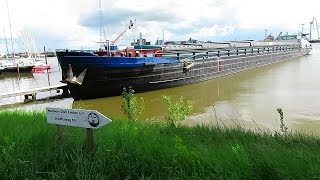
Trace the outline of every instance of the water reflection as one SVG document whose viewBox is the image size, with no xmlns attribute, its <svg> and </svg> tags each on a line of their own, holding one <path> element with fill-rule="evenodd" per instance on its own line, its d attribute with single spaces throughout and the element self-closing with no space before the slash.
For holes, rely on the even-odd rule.
<svg viewBox="0 0 320 180">
<path fill-rule="evenodd" d="M 0 79 L 9 79 L 7 78 L 14 79 L 18 79 L 19 77 L 22 78 L 33 78 L 33 74 L 30 72 L 24 72 L 17 74 L 19 73 L 11 72 L 4 72 L 1 76 L 0 74 Z"/>
</svg>

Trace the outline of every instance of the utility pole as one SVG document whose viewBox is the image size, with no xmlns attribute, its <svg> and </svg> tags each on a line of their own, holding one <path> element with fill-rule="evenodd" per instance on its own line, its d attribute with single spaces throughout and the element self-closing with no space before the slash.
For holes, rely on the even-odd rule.
<svg viewBox="0 0 320 180">
<path fill-rule="evenodd" d="M 304 25 L 304 23 L 300 25 L 302 26 L 302 31 L 301 32 L 303 33 L 305 23 Z"/>
</svg>

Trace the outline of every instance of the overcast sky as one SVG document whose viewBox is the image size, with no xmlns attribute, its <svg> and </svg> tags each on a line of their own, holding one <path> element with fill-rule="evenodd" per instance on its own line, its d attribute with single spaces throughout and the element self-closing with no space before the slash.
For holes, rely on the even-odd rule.
<svg viewBox="0 0 320 180">
<path fill-rule="evenodd" d="M 217 41 L 251 39 L 264 39 L 265 29 L 276 37 L 281 32 L 296 33 L 302 29 L 301 23 L 305 23 L 304 31 L 309 31 L 310 25 L 313 16 L 320 18 L 320 1 L 312 0 L 296 1 L 280 0 L 170 0 L 102 0 L 102 22 L 107 39 L 113 40 L 123 31 L 130 20 L 137 19 L 134 28 L 128 31 L 119 39 L 118 44 L 125 45 L 139 37 L 139 31 L 145 38 L 153 43 L 158 39 L 162 39 L 163 31 L 165 40 L 185 40 L 191 38 L 195 39 Z M 51 50 L 62 48 L 77 49 L 81 48 L 85 49 L 98 47 L 100 22 L 99 17 L 99 0 L 8 0 L 14 46 L 16 51 L 23 51 L 23 46 L 21 32 L 27 32 L 34 37 L 37 48 L 42 49 L 44 45 Z M 11 53 L 11 45 L 6 0 L 0 0 L 0 53 L 5 52 L 4 28 L 9 44 L 9 49 Z"/>
</svg>

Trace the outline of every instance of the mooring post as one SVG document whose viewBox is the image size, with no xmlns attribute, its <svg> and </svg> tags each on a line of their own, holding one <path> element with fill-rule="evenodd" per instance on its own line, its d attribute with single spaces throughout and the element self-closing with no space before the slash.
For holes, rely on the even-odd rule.
<svg viewBox="0 0 320 180">
<path fill-rule="evenodd" d="M 47 61 L 47 54 L 45 46 L 44 47 L 44 54 L 45 58 L 44 56 L 45 60 L 46 66 L 48 64 Z"/>
<path fill-rule="evenodd" d="M 93 133 L 93 129 L 89 128 L 86 128 L 86 148 L 88 151 L 92 151 L 94 148 L 94 140 Z"/>
</svg>

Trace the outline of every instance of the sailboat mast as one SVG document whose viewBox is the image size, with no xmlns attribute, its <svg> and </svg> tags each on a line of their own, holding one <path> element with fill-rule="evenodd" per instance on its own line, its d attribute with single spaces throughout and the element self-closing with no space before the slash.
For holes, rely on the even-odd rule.
<svg viewBox="0 0 320 180">
<path fill-rule="evenodd" d="M 311 34 L 311 29 L 313 24 L 313 20 L 311 23 L 310 21 L 310 41 L 312 39 Z"/>
<path fill-rule="evenodd" d="M 7 40 L 4 26 L 3 29 L 4 35 L 6 47 L 6 57 L 8 57 L 9 52 Z"/>
<path fill-rule="evenodd" d="M 7 9 L 8 17 L 9 26 L 10 32 L 11 44 L 12 48 L 13 58 L 15 58 L 14 46 L 13 45 L 12 31 L 10 17 L 9 8 L 8 4 L 8 0 L 6 0 Z"/>
<path fill-rule="evenodd" d="M 28 42 L 28 40 L 25 32 L 23 31 L 21 31 L 21 34 L 23 39 L 23 43 L 28 57 L 31 57 L 30 52 L 31 52 L 30 49 Z"/>
</svg>

